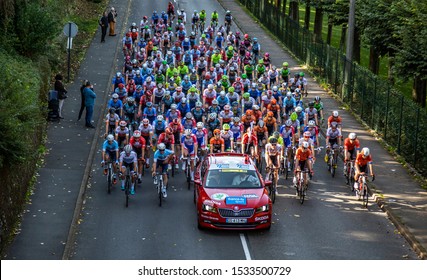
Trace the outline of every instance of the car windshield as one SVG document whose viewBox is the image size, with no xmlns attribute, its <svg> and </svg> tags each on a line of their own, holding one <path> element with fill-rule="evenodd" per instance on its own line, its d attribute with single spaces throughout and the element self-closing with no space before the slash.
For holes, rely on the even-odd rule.
<svg viewBox="0 0 427 280">
<path fill-rule="evenodd" d="M 206 180 L 205 188 L 209 188 L 262 188 L 261 183 L 259 179 L 255 170 L 235 169 L 216 169 L 212 170 L 209 170 Z"/>
</svg>

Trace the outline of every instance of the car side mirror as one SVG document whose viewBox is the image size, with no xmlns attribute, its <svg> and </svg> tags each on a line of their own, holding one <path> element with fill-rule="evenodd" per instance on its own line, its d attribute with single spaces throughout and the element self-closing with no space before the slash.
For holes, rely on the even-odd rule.
<svg viewBox="0 0 427 280">
<path fill-rule="evenodd" d="M 270 180 L 265 180 L 264 182 L 266 187 L 270 187 L 272 185 L 272 181 Z"/>
</svg>

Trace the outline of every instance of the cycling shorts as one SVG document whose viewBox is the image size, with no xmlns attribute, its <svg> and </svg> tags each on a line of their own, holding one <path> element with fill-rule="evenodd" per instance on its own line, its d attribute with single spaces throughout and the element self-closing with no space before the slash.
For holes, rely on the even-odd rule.
<svg viewBox="0 0 427 280">
<path fill-rule="evenodd" d="M 134 163 L 132 162 L 130 163 L 124 162 L 123 161 L 121 165 L 122 169 L 127 169 L 125 168 L 130 167 L 130 171 L 133 172 L 134 170 Z"/>
<path fill-rule="evenodd" d="M 108 157 L 109 158 L 110 158 L 112 162 L 115 162 L 117 159 L 117 155 L 115 150 L 106 150 L 105 152 Z"/>
<path fill-rule="evenodd" d="M 161 173 L 163 174 L 167 174 L 168 168 L 168 163 L 164 160 L 157 160 L 156 165 L 156 171 L 160 166 L 161 168 Z"/>
</svg>

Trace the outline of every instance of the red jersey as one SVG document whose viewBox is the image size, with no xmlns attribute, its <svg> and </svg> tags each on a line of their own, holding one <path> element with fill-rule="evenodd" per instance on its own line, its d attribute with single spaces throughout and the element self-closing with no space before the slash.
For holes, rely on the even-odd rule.
<svg viewBox="0 0 427 280">
<path fill-rule="evenodd" d="M 136 138 L 132 136 L 129 143 L 135 150 L 141 150 L 145 148 L 146 144 L 146 139 L 145 141 L 144 137 L 139 137 L 137 140 Z"/>
<path fill-rule="evenodd" d="M 258 140 L 256 134 L 254 133 L 251 134 L 251 136 L 250 138 L 248 133 L 245 133 L 242 138 L 242 144 L 246 144 L 244 145 L 250 144 L 254 144 L 252 145 L 257 146 L 258 144 Z"/>
<path fill-rule="evenodd" d="M 168 136 L 164 131 L 163 133 L 161 133 L 158 139 L 158 144 L 163 143 L 166 145 L 174 145 L 175 143 L 174 135 L 172 134 Z"/>
<path fill-rule="evenodd" d="M 181 133 L 183 130 L 182 126 L 179 122 L 176 126 L 172 121 L 169 125 L 169 126 L 172 130 L 172 131 L 174 134 L 179 133 Z"/>
<path fill-rule="evenodd" d="M 372 163 L 372 159 L 371 155 L 368 156 L 364 158 L 362 154 L 360 152 L 357 157 L 355 163 L 361 166 L 365 166 L 369 163 Z"/>
<path fill-rule="evenodd" d="M 311 150 L 307 148 L 308 149 L 304 149 L 301 147 L 297 149 L 295 157 L 300 161 L 305 161 L 309 158 L 310 158 L 312 154 L 311 155 Z"/>
<path fill-rule="evenodd" d="M 346 138 L 344 142 L 344 146 L 348 151 L 352 151 L 354 148 L 358 149 L 360 148 L 360 144 L 358 139 L 354 139 L 356 140 L 352 142 L 354 143 L 351 143 L 349 138 Z"/>
</svg>

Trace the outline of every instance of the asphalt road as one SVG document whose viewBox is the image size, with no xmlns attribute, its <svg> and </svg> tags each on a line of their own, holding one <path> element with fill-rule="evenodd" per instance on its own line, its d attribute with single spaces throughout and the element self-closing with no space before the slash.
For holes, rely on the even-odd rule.
<svg viewBox="0 0 427 280">
<path fill-rule="evenodd" d="M 136 194 L 131 197 L 129 207 L 125 209 L 125 196 L 118 183 L 109 195 L 106 190 L 106 180 L 99 165 L 102 140 L 100 138 L 95 162 L 90 183 L 87 190 L 76 239 L 76 243 L 73 249 L 72 259 L 198 259 L 202 260 L 217 259 L 332 259 L 418 259 L 415 254 L 384 213 L 376 204 L 371 203 L 367 209 L 361 208 L 361 202 L 356 200 L 344 182 L 342 175 L 342 163 L 340 162 L 336 179 L 330 176 L 323 161 L 323 151 L 315 166 L 315 174 L 310 186 L 307 201 L 300 205 L 291 186 L 291 179 L 279 181 L 279 195 L 273 207 L 273 224 L 270 231 L 244 232 L 237 232 L 198 230 L 192 191 L 187 190 L 185 178 L 180 174 L 170 180 L 170 188 L 165 202 L 160 209 L 151 176 L 147 175 L 136 189 Z M 143 15 L 150 16 L 153 10 L 160 12 L 166 9 L 168 0 L 150 1 L 132 1 L 131 12 L 127 26 L 134 22 L 139 22 Z M 185 9 L 189 18 L 194 9 L 198 10 L 205 9 L 209 15 L 215 8 L 220 14 L 220 19 L 224 18 L 224 10 L 216 1 L 200 0 L 198 1 L 180 1 L 180 7 Z"/>
</svg>

